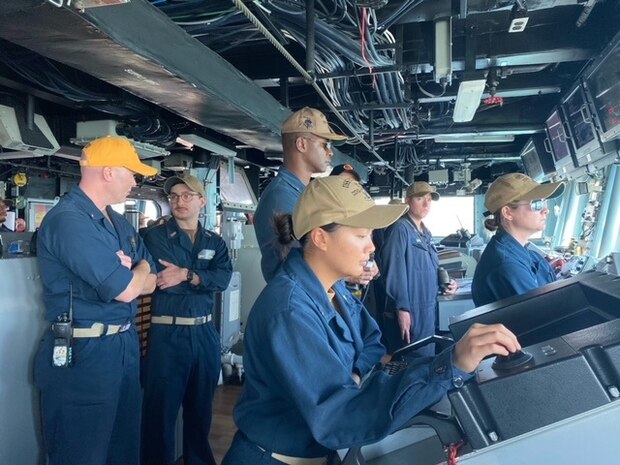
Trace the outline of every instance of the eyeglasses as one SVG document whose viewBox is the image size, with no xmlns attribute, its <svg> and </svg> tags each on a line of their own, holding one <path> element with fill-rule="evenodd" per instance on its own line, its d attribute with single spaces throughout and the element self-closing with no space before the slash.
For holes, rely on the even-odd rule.
<svg viewBox="0 0 620 465">
<path fill-rule="evenodd" d="M 191 201 L 194 196 L 201 197 L 201 194 L 190 192 L 185 192 L 179 195 L 174 193 L 169 194 L 168 198 L 169 202 L 178 202 L 179 199 L 181 199 L 185 202 L 187 202 Z"/>
<path fill-rule="evenodd" d="M 539 199 L 524 203 L 518 203 L 514 205 L 517 206 L 529 205 L 532 212 L 539 212 L 543 210 L 543 209 L 547 207 L 547 200 L 545 199 Z"/>
<path fill-rule="evenodd" d="M 332 145 L 331 141 L 316 139 L 308 137 L 301 137 L 307 140 L 311 140 L 317 142 L 321 144 L 325 150 L 326 151 L 332 151 Z"/>
</svg>

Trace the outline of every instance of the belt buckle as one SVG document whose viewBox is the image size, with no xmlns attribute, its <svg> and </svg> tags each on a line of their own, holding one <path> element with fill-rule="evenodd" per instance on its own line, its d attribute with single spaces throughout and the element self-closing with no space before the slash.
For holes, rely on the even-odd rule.
<svg viewBox="0 0 620 465">
<path fill-rule="evenodd" d="M 207 317 L 205 316 L 195 317 L 194 324 L 197 325 L 201 325 L 206 323 L 207 321 Z"/>
<path fill-rule="evenodd" d="M 131 322 L 127 322 L 120 326 L 120 327 L 118 331 L 120 333 L 127 331 L 131 326 Z"/>
</svg>

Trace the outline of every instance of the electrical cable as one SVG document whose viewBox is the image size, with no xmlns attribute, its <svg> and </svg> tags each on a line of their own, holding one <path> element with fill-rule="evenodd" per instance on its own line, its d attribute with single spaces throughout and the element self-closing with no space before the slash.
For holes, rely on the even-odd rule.
<svg viewBox="0 0 620 465">
<path fill-rule="evenodd" d="M 261 32 L 269 41 L 295 68 L 317 92 L 321 98 L 335 115 L 349 130 L 372 155 L 387 166 L 390 170 L 394 172 L 394 176 L 405 182 L 404 178 L 392 167 L 359 135 L 358 135 L 353 127 L 349 122 L 335 106 L 322 89 L 321 89 L 313 78 L 290 54 L 260 22 L 252 12 L 245 6 L 241 0 L 232 0 L 235 5 Z"/>
</svg>

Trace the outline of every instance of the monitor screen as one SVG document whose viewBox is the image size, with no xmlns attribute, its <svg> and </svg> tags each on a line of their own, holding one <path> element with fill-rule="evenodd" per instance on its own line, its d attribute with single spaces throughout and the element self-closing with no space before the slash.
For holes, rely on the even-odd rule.
<svg viewBox="0 0 620 465">
<path fill-rule="evenodd" d="M 234 181 L 231 182 L 229 170 L 229 161 L 222 161 L 220 164 L 219 174 L 220 182 L 220 192 L 222 207 L 229 210 L 254 211 L 257 205 L 257 199 L 252 190 L 246 174 L 242 167 L 234 165 Z"/>
<path fill-rule="evenodd" d="M 620 134 L 620 46 L 615 45 L 594 69 L 585 81 L 593 102 L 595 111 L 602 130 L 601 138 L 605 141 L 609 140 Z"/>
<path fill-rule="evenodd" d="M 525 171 L 528 176 L 537 181 L 539 181 L 544 175 L 543 171 L 536 152 L 533 148 L 533 144 L 531 144 L 531 147 L 524 150 L 521 156 Z"/>
<path fill-rule="evenodd" d="M 552 155 L 554 162 L 555 170 L 560 174 L 567 174 L 578 166 L 573 157 L 572 150 L 568 140 L 559 107 L 558 106 L 551 114 L 545 123 L 546 126 L 547 140 L 545 144 Z"/>
<path fill-rule="evenodd" d="M 544 180 L 545 175 L 555 172 L 554 161 L 551 154 L 546 149 L 544 145 L 544 136 L 539 135 L 535 135 L 527 141 L 521 152 L 521 157 L 524 169 L 527 175 L 539 182 Z"/>
<path fill-rule="evenodd" d="M 566 99 L 562 105 L 570 131 L 575 150 L 578 151 L 592 143 L 598 146 L 598 141 L 594 125 L 583 91 L 581 87 L 577 87 Z"/>
<path fill-rule="evenodd" d="M 564 159 L 569 158 L 571 154 L 565 130 L 561 119 L 560 112 L 556 109 L 546 121 L 547 132 L 549 141 L 550 141 L 552 152 L 556 164 Z"/>
</svg>

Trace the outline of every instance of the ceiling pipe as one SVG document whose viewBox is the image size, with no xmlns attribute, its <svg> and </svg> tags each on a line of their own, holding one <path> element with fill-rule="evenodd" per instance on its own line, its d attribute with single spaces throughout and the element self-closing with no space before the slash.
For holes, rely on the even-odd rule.
<svg viewBox="0 0 620 465">
<path fill-rule="evenodd" d="M 315 29 L 314 24 L 316 17 L 315 4 L 315 0 L 306 0 L 306 69 L 311 76 L 314 76 L 315 62 Z"/>
</svg>

